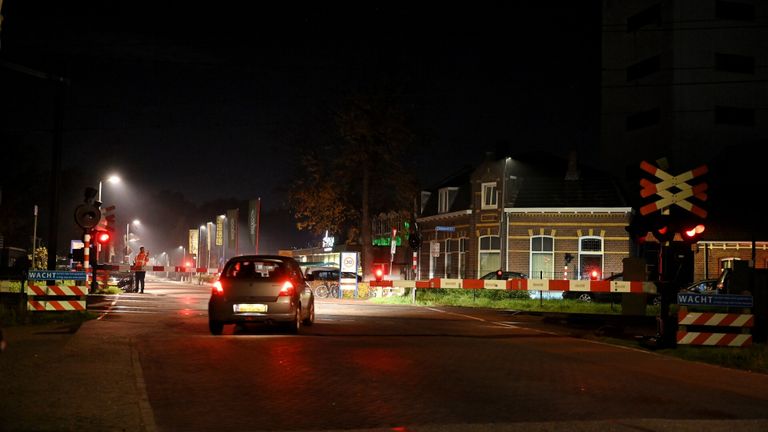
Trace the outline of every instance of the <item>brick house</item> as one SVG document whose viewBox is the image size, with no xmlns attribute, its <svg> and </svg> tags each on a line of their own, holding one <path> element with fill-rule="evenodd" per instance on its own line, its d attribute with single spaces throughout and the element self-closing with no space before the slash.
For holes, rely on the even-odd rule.
<svg viewBox="0 0 768 432">
<path fill-rule="evenodd" d="M 458 173 L 430 190 L 421 191 L 417 219 L 423 242 L 419 252 L 418 278 L 477 278 L 499 269 L 521 272 L 532 278 L 585 279 L 594 269 L 600 277 L 622 271 L 622 259 L 631 256 L 632 244 L 626 229 L 632 213 L 615 181 L 605 173 L 577 165 L 575 152 L 565 161 L 540 152 L 497 159 L 489 155 L 479 166 Z"/>
</svg>

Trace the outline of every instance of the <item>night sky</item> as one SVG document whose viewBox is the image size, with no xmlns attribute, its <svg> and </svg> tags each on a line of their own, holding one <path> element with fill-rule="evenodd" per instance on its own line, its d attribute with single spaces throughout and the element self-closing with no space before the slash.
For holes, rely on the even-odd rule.
<svg viewBox="0 0 768 432">
<path fill-rule="evenodd" d="M 69 2 L 5 0 L 1 52 L 5 60 L 70 78 L 65 118 L 65 167 L 88 164 L 120 172 L 127 182 L 146 191 L 167 189 L 180 192 L 195 203 L 232 196 L 241 199 L 264 197 L 266 207 L 282 198 L 274 188 L 292 174 L 295 144 L 328 127 L 322 114 L 352 92 L 383 81 L 398 91 L 411 108 L 422 144 L 412 151 L 421 168 L 419 175 L 424 187 L 468 164 L 480 162 L 484 150 L 493 150 L 502 142 L 505 148 L 542 148 L 563 156 L 571 146 L 588 150 L 596 147 L 599 86 L 599 1 L 589 7 L 583 2 L 547 2 L 545 7 L 535 2 L 468 3 L 451 6 L 410 2 L 235 2 Z M 37 79 L 5 71 L 4 76 L 13 100 L 3 96 L 4 126 L 18 140 L 27 131 L 51 128 L 51 101 Z M 22 137 L 25 143 L 46 152 L 51 138 L 39 133 Z"/>
</svg>

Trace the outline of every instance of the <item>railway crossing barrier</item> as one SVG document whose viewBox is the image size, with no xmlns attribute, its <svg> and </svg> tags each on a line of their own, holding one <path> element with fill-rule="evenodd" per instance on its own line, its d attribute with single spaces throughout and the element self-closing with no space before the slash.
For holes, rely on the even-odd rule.
<svg viewBox="0 0 768 432">
<path fill-rule="evenodd" d="M 752 344 L 751 330 L 754 326 L 754 315 L 749 311 L 753 304 L 752 296 L 746 295 L 714 294 L 701 294 L 681 293 L 677 295 L 680 307 L 678 311 L 678 329 L 676 339 L 679 345 L 746 347 Z M 732 307 L 743 308 L 744 313 L 690 311 L 688 307 L 701 308 L 728 308 Z"/>
<path fill-rule="evenodd" d="M 39 270 L 29 270 L 29 282 L 26 287 L 27 301 L 27 310 L 32 311 L 86 311 L 86 297 L 88 293 L 88 287 L 84 285 L 71 285 L 63 283 L 67 281 L 86 281 L 86 272 L 55 271 Z M 38 284 L 37 281 L 46 281 L 48 280 L 57 281 L 62 283 L 51 285 Z"/>
</svg>

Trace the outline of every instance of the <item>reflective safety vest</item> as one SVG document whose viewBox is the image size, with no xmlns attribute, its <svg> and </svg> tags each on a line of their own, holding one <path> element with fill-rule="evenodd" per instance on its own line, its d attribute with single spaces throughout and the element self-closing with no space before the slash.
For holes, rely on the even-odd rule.
<svg viewBox="0 0 768 432">
<path fill-rule="evenodd" d="M 144 252 L 140 252 L 136 257 L 134 263 L 135 266 L 144 266 L 148 265 L 149 257 L 148 253 Z"/>
</svg>

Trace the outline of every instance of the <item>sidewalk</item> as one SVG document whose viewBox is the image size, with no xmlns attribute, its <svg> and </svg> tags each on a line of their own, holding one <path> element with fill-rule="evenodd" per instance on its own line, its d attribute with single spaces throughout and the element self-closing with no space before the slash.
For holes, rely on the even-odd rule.
<svg viewBox="0 0 768 432">
<path fill-rule="evenodd" d="M 79 329 L 69 325 L 55 324 L 9 327 L 5 329 L 8 347 L 0 356 L 0 430 L 7 431 L 154 431 L 155 427 L 146 399 L 138 356 L 132 348 L 132 338 L 114 324 L 107 321 L 91 320 L 82 324 Z"/>
</svg>

